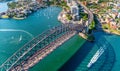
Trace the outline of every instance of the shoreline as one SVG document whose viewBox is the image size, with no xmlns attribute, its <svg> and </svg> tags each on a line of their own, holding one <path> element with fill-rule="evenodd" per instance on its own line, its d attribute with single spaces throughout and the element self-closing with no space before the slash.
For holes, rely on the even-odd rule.
<svg viewBox="0 0 120 71">
<path fill-rule="evenodd" d="M 21 6 L 21 7 L 14 6 L 16 7 L 12 8 L 11 7 L 7 5 L 8 9 L 7 10 L 0 13 L 0 18 L 3 19 L 9 18 L 12 19 L 18 20 L 22 20 L 29 16 L 30 14 L 35 12 L 41 9 L 41 8 L 45 8 L 46 6 L 42 4 L 42 5 L 37 2 L 38 1 L 35 1 L 31 2 L 27 5 L 34 5 L 32 6 L 27 6 L 26 4 Z M 18 0 L 16 3 L 17 6 L 18 5 L 20 4 L 17 4 Z M 13 0 L 12 2 L 14 2 Z M 5 17 L 4 18 L 4 16 L 5 16 Z M 6 18 L 6 16 L 7 16 L 7 17 Z"/>
<path fill-rule="evenodd" d="M 24 20 L 26 17 L 21 18 L 15 17 L 13 17 L 13 19 L 18 20 Z"/>
<path fill-rule="evenodd" d="M 64 24 L 66 23 L 61 23 Z"/>
<path fill-rule="evenodd" d="M 103 29 L 104 32 L 114 35 L 120 36 L 120 34 L 115 32 L 112 32 L 108 30 Z"/>
<path fill-rule="evenodd" d="M 66 24 L 70 23 L 71 20 L 66 19 L 66 17 L 63 17 L 64 11 L 63 9 L 58 16 L 58 19 L 61 23 Z M 82 5 L 87 12 L 88 12 L 89 16 L 88 19 L 89 17 L 88 21 L 89 19 L 88 25 L 90 25 L 93 19 L 93 13 L 87 9 L 87 7 L 82 4 Z M 90 39 L 86 37 L 90 37 L 84 33 L 79 32 L 79 36 L 80 36 L 84 39 L 91 42 L 91 41 L 95 41 L 94 40 L 90 40 Z M 81 5 L 80 1 L 79 4 Z"/>
<path fill-rule="evenodd" d="M 107 29 L 103 28 L 105 26 L 109 24 L 103 24 L 101 23 L 102 26 L 100 28 L 101 30 L 109 34 L 117 35 L 120 36 L 120 30 L 115 29 L 107 27 Z M 98 31 L 99 31 L 99 30 L 98 29 Z"/>
<path fill-rule="evenodd" d="M 54 45 L 48 45 L 44 48 L 38 51 L 32 57 L 28 58 L 28 61 L 27 62 L 26 61 L 25 62 L 23 61 L 22 65 L 23 64 L 24 67 L 24 70 L 29 70 L 29 68 L 33 67 L 36 64 L 40 61 L 47 56 L 46 55 L 48 55 L 51 54 L 51 52 L 52 52 L 58 48 L 60 48 L 58 46 L 60 46 L 65 43 L 64 42 L 65 42 L 75 35 L 75 32 L 71 32 L 72 34 L 68 38 L 67 35 L 64 35 L 64 37 L 67 39 L 65 39 L 61 37 L 56 40 L 61 40 L 62 41 L 61 43 L 58 41 L 54 41 L 53 43 L 50 43 L 50 44 L 54 44 Z M 22 68 L 21 66 L 17 66 L 15 67 L 15 71 L 16 69 L 21 70 Z M 14 68 L 11 69 L 11 71 L 14 71 Z M 44 50 L 44 53 L 41 51 Z M 56 42 L 55 44 L 54 42 Z M 43 54 L 43 55 L 42 54 Z M 41 55 L 42 55 L 42 56 Z M 33 60 L 34 60 L 34 61 Z"/>
</svg>

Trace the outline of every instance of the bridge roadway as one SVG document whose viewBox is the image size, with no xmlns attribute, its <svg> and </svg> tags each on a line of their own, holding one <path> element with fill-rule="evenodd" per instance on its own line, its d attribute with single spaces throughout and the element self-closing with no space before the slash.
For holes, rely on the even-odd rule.
<svg viewBox="0 0 120 71">
<path fill-rule="evenodd" d="M 17 51 L 9 58 L 0 66 L 0 71 L 8 71 L 12 70 L 14 71 L 14 66 L 16 70 L 17 69 L 20 68 L 24 69 L 22 70 L 27 69 L 33 65 L 38 62 L 37 60 L 30 65 L 29 64 L 30 57 L 35 57 L 33 56 L 37 51 L 41 50 L 40 52 L 42 53 L 39 54 L 42 54 L 38 60 L 39 60 L 44 57 L 48 54 L 53 50 L 56 48 L 52 47 L 50 49 L 52 50 L 48 51 L 47 48 L 47 47 L 49 44 L 52 45 L 51 42 L 55 41 L 56 39 L 57 41 L 57 38 L 61 37 L 67 33 L 70 33 L 72 31 L 76 32 L 76 30 L 80 32 L 81 31 L 85 28 L 81 27 L 83 28 L 78 27 L 78 24 L 76 28 L 75 25 L 61 25 L 59 26 L 58 26 L 44 32 L 35 38 L 33 39 L 22 47 Z M 88 25 L 85 26 L 88 27 L 91 23 L 93 19 L 93 14 L 83 5 L 79 2 L 84 8 L 88 13 L 89 17 L 88 15 L 89 19 L 88 20 Z M 74 33 L 69 34 L 67 35 L 69 38 L 73 36 L 72 34 Z M 22 67 L 24 64 L 24 66 L 28 64 L 30 66 L 26 67 Z M 62 43 L 68 40 L 66 37 L 66 40 L 63 41 L 62 39 L 61 42 Z M 46 53 L 45 54 L 42 52 L 41 51 L 43 51 L 43 49 Z M 58 44 L 54 46 L 56 46 L 56 47 L 60 45 L 61 44 Z M 42 48 L 46 47 L 45 49 Z"/>
<path fill-rule="evenodd" d="M 44 32 L 33 39 L 31 41 L 27 43 L 17 51 L 9 58 L 0 66 L 0 71 L 17 71 L 26 70 L 30 67 L 37 63 L 40 59 L 41 60 L 55 49 L 59 46 L 63 44 L 66 41 L 76 34 L 77 31 L 80 31 L 80 28 L 78 26 L 72 25 L 61 25 L 57 26 Z"/>
<path fill-rule="evenodd" d="M 94 19 L 93 20 L 94 17 L 92 12 L 84 5 L 79 1 L 77 1 L 84 9 L 88 14 L 88 23 L 84 26 L 88 27 L 89 27 L 89 26 L 92 22 Z"/>
<path fill-rule="evenodd" d="M 11 69 L 11 71 L 19 71 L 26 70 L 26 71 L 31 67 L 37 63 L 38 63 L 38 61 L 42 60 L 42 59 L 53 51 L 58 47 L 63 44 L 63 43 L 69 39 L 73 36 L 75 35 L 75 31 L 71 31 L 73 32 L 70 32 L 64 35 L 51 43 L 47 46 L 43 48 L 37 52 L 31 57 L 27 60 L 21 63 L 21 65 L 19 65 Z M 69 37 L 68 35 L 69 33 Z"/>
</svg>

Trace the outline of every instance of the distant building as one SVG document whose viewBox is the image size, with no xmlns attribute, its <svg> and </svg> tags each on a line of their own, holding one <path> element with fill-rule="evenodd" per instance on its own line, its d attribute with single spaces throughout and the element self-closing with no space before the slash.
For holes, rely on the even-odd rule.
<svg viewBox="0 0 120 71">
<path fill-rule="evenodd" d="M 100 1 L 98 0 L 90 0 L 91 3 L 98 3 Z"/>
<path fill-rule="evenodd" d="M 86 6 L 87 5 L 87 1 L 83 1 L 82 4 Z"/>
<path fill-rule="evenodd" d="M 79 15 L 79 10 L 78 6 L 71 6 L 71 11 L 72 15 Z"/>
<path fill-rule="evenodd" d="M 110 27 L 113 29 L 117 29 L 118 27 L 116 22 L 115 21 L 111 21 L 110 23 Z"/>
<path fill-rule="evenodd" d="M 74 1 L 72 1 L 72 6 L 70 7 L 71 9 L 71 13 L 73 17 L 75 20 L 79 20 L 80 16 L 79 15 L 79 9 L 78 4 Z"/>
<path fill-rule="evenodd" d="M 73 15 L 79 15 L 79 9 L 78 4 L 74 1 L 72 1 L 71 12 Z"/>
<path fill-rule="evenodd" d="M 36 0 L 37 2 L 42 3 L 44 1 L 42 0 Z"/>
<path fill-rule="evenodd" d="M 68 6 L 70 6 L 73 0 L 66 0 Z"/>
</svg>

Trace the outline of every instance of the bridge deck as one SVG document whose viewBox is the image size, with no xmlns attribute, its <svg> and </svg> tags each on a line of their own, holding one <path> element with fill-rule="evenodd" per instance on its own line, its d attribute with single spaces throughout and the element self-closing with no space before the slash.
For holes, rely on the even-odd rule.
<svg viewBox="0 0 120 71">
<path fill-rule="evenodd" d="M 34 65 L 34 63 L 38 62 L 37 60 L 40 60 L 41 59 L 51 52 L 57 47 L 63 43 L 75 34 L 74 32 L 76 32 L 77 28 L 76 30 L 76 26 L 70 25 L 58 25 L 60 26 L 53 27 L 53 28 L 46 31 L 36 37 L 29 42 L 27 43 L 17 51 L 9 58 L 0 66 L 0 71 L 7 71 L 11 70 L 15 68 L 16 69 L 20 68 L 20 67 L 24 69 L 28 69 L 28 67 L 32 67 L 30 66 Z M 31 63 L 31 59 L 35 59 L 36 58 L 36 61 L 35 60 L 32 64 L 29 64 L 29 60 Z M 38 58 L 37 59 L 36 55 L 39 55 L 40 57 Z M 38 54 L 38 50 L 39 52 L 41 54 Z M 51 46 L 51 45 L 55 45 L 56 46 Z M 63 40 L 60 40 L 61 38 Z M 57 42 L 56 44 L 54 43 Z M 35 58 L 31 58 L 34 57 L 35 57 Z M 60 39 L 58 39 L 59 37 Z M 27 65 L 27 67 L 25 66 Z M 37 51 L 37 54 L 36 53 Z M 34 56 L 33 55 L 34 53 Z M 26 63 L 27 61 L 27 64 Z"/>
<path fill-rule="evenodd" d="M 51 43 L 47 46 L 43 48 L 37 52 L 31 57 L 25 61 L 22 62 L 22 64 L 15 67 L 10 70 L 12 71 L 16 71 L 27 70 L 31 67 L 37 63 L 49 54 L 59 46 L 62 45 L 62 44 L 73 36 L 74 36 L 76 32 L 75 31 L 71 31 L 73 32 L 70 32 L 60 37 L 56 40 Z M 69 35 L 69 36 L 68 37 L 68 35 Z"/>
</svg>

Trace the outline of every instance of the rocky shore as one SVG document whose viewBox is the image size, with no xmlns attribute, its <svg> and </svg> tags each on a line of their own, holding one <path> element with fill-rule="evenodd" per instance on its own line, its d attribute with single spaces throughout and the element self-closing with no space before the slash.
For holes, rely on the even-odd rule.
<svg viewBox="0 0 120 71">
<path fill-rule="evenodd" d="M 19 20 L 24 19 L 32 13 L 40 9 L 40 8 L 44 8 L 46 6 L 42 4 L 41 4 L 36 1 L 32 1 L 34 2 L 10 2 L 6 5 L 8 5 L 8 10 L 5 12 L 0 13 L 0 17 L 3 18 L 11 18 Z"/>
</svg>

